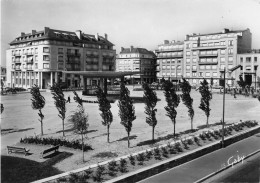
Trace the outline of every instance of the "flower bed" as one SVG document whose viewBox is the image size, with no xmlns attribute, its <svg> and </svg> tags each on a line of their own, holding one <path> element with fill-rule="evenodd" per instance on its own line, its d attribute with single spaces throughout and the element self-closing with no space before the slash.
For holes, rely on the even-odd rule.
<svg viewBox="0 0 260 183">
<path fill-rule="evenodd" d="M 214 141 L 221 139 L 223 131 L 221 128 L 217 130 L 211 130 L 205 131 L 195 136 L 190 136 L 171 143 L 165 144 L 155 148 L 149 149 L 110 161 L 103 163 L 99 164 L 95 167 L 94 165 L 83 171 L 71 174 L 67 176 L 59 178 L 49 182 L 81 182 L 85 181 L 90 182 L 96 182 L 105 181 L 116 177 L 124 174 L 144 167 L 145 166 L 150 166 L 157 163 L 180 154 L 197 148 L 206 144 L 210 144 Z M 237 123 L 227 126 L 224 130 L 224 135 L 227 136 L 233 135 L 240 131 L 246 130 L 259 124 L 255 121 L 246 121 L 244 122 Z M 192 159 L 212 151 L 218 149 L 220 144 L 218 144 L 211 148 L 207 148 L 204 150 L 200 150 L 197 154 L 193 154 L 188 158 L 182 158 L 178 159 L 172 164 L 162 165 L 155 170 L 160 169 L 167 169 L 171 167 L 179 165 Z M 234 143 L 235 139 L 228 139 L 227 144 Z M 240 139 L 240 137 L 237 138 Z"/>
<path fill-rule="evenodd" d="M 33 137 L 26 137 L 22 139 L 21 137 L 20 143 L 32 144 L 36 144 L 49 145 L 57 146 L 57 145 L 66 147 L 75 149 L 79 149 L 82 150 L 82 143 L 78 140 L 69 141 L 65 139 L 47 138 L 42 138 L 35 136 L 36 137 L 31 136 Z M 91 146 L 87 144 L 84 144 L 84 151 L 93 150 Z"/>
</svg>

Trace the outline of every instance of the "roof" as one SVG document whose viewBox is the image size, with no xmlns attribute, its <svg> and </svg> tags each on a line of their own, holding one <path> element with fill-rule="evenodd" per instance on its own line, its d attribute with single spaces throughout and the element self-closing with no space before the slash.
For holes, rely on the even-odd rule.
<svg viewBox="0 0 260 183">
<path fill-rule="evenodd" d="M 121 50 L 120 54 L 134 53 L 149 54 L 156 56 L 155 55 L 152 51 L 150 51 L 146 50 L 148 49 L 142 48 L 137 48 L 131 47 L 133 48 L 123 48 L 123 50 Z"/>
<path fill-rule="evenodd" d="M 171 45 L 183 45 L 184 43 L 184 41 L 177 41 L 173 42 L 170 42 L 165 44 L 165 43 L 157 45 L 160 46 L 164 46 L 168 45 L 166 46 Z"/>
<path fill-rule="evenodd" d="M 68 41 L 72 42 L 81 43 L 100 44 L 104 44 L 106 45 L 113 46 L 113 43 L 112 43 L 103 37 L 98 35 L 97 36 L 83 33 L 81 35 L 81 39 L 79 39 L 75 32 L 61 30 L 51 29 L 47 27 L 45 27 L 43 31 L 35 31 L 31 33 L 26 34 L 22 34 L 22 35 L 18 37 L 10 43 L 10 45 L 22 43 L 25 43 L 38 40 L 47 40 Z"/>
<path fill-rule="evenodd" d="M 64 73 L 70 74 L 74 74 L 86 76 L 92 78 L 104 77 L 111 78 L 119 78 L 124 76 L 131 75 L 140 74 L 140 72 L 124 72 L 108 71 L 61 71 Z"/>
<path fill-rule="evenodd" d="M 230 31 L 230 30 L 227 32 L 219 32 L 213 33 L 201 34 L 187 35 L 190 37 L 204 36 L 211 35 L 223 34 L 234 33 L 242 32 L 250 30 L 249 31 L 251 30 L 249 29 L 245 29 L 243 30 L 238 30 Z"/>
</svg>

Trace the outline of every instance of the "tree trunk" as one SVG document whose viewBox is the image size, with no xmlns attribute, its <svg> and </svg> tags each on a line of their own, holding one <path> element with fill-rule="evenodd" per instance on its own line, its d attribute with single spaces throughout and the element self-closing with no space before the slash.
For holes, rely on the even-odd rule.
<svg viewBox="0 0 260 183">
<path fill-rule="evenodd" d="M 193 130 L 193 118 L 191 118 L 191 130 Z"/>
<path fill-rule="evenodd" d="M 207 115 L 207 127 L 209 127 L 208 120 L 209 117 Z"/>
<path fill-rule="evenodd" d="M 154 131 L 155 127 L 153 125 L 152 130 L 152 140 L 154 143 Z"/>
<path fill-rule="evenodd" d="M 83 133 L 82 135 L 82 149 L 83 161 L 84 163 L 84 146 Z"/>
<path fill-rule="evenodd" d="M 109 127 L 111 126 L 107 125 L 107 141 L 109 144 Z"/>
<path fill-rule="evenodd" d="M 63 137 L 65 137 L 64 124 L 64 119 L 62 119 L 63 131 Z"/>
<path fill-rule="evenodd" d="M 41 109 L 39 111 L 40 115 L 41 129 L 41 134 L 43 137 L 43 117 Z"/>
<path fill-rule="evenodd" d="M 43 137 L 43 122 L 41 118 L 41 134 Z"/>
<path fill-rule="evenodd" d="M 175 137 L 175 124 L 176 126 L 175 117 L 174 119 L 174 139 Z"/>
<path fill-rule="evenodd" d="M 130 132 L 128 132 L 128 149 L 130 146 L 130 137 L 129 139 Z"/>
</svg>

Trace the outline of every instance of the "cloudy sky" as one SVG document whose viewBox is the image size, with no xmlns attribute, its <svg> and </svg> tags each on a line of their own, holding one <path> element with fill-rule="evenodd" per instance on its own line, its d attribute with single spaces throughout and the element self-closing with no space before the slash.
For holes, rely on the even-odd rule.
<svg viewBox="0 0 260 183">
<path fill-rule="evenodd" d="M 44 27 L 49 27 L 55 29 L 71 31 L 80 30 L 89 34 L 94 34 L 98 33 L 103 36 L 106 32 L 110 41 L 114 43 L 118 54 L 120 47 L 129 47 L 132 45 L 136 47 L 142 47 L 153 50 L 164 40 L 184 40 L 186 34 L 219 32 L 224 28 L 234 29 L 232 30 L 250 28 L 253 37 L 252 48 L 260 48 L 260 0 L 1 0 L 1 64 L 5 66 L 5 50 L 8 49 L 8 43 L 10 42 L 22 32 L 28 33 L 32 30 L 43 30 Z"/>
</svg>

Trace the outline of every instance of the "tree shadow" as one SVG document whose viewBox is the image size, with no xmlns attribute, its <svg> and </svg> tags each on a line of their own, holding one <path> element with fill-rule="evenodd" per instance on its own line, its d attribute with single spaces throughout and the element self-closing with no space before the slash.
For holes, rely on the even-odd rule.
<svg viewBox="0 0 260 183">
<path fill-rule="evenodd" d="M 72 128 L 68 129 L 64 130 L 65 133 L 66 132 L 70 132 L 74 130 L 75 129 Z M 86 134 L 98 131 L 99 130 L 90 130 L 86 132 Z M 63 132 L 63 130 L 59 130 L 61 131 L 57 131 L 56 133 L 60 133 Z"/>
<path fill-rule="evenodd" d="M 29 160 L 25 158 L 9 156 L 1 156 L 1 182 L 4 183 L 18 183 L 16 182 L 23 183 L 30 182 L 44 178 L 62 173 L 62 172 L 55 168 L 51 166 L 47 163 L 48 164 L 40 163 L 35 161 Z"/>
<path fill-rule="evenodd" d="M 73 153 L 67 152 L 63 151 L 65 152 L 56 151 L 56 152 L 44 157 L 44 159 L 49 159 L 47 160 L 46 161 L 42 163 L 42 165 L 47 166 L 52 166 L 61 161 L 73 155 Z"/>
<path fill-rule="evenodd" d="M 22 132 L 34 129 L 35 128 L 31 128 L 19 129 L 13 129 L 9 128 L 11 129 L 2 129 L 1 132 L 2 135 L 9 134 L 9 133 Z"/>
<path fill-rule="evenodd" d="M 129 140 L 132 140 L 137 138 L 137 136 L 135 135 L 131 135 L 133 136 L 129 136 Z M 128 139 L 128 137 L 123 137 L 125 138 L 122 138 L 118 140 L 115 141 L 127 141 Z"/>
</svg>

